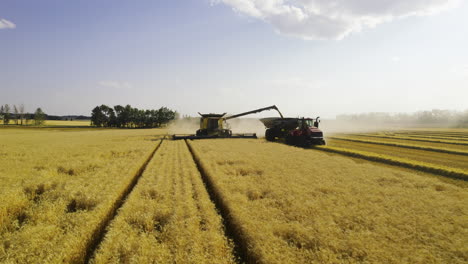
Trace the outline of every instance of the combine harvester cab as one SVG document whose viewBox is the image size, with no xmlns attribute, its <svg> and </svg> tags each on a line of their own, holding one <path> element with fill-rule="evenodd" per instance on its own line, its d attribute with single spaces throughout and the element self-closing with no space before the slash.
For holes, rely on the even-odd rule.
<svg viewBox="0 0 468 264">
<path fill-rule="evenodd" d="M 269 141 L 284 140 L 286 144 L 304 147 L 309 147 L 315 145 L 325 145 L 325 141 L 323 138 L 323 132 L 318 127 L 320 122 L 319 117 L 315 118 L 278 118 L 266 118 L 260 119 L 267 129 L 265 132 L 265 138 Z"/>
</svg>

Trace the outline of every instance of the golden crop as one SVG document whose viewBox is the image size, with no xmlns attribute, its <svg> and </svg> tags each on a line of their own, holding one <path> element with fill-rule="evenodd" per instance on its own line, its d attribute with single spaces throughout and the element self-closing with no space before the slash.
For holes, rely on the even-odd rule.
<svg viewBox="0 0 468 264">
<path fill-rule="evenodd" d="M 373 153 L 377 155 L 382 155 L 399 159 L 411 160 L 415 162 L 433 164 L 437 166 L 468 171 L 468 156 L 448 153 L 439 153 L 432 151 L 402 147 L 400 146 L 391 146 L 366 142 L 358 142 L 350 141 L 329 139 L 331 140 L 327 140 L 327 147 L 342 148 L 357 151 Z M 417 145 L 416 142 L 411 145 Z"/>
<path fill-rule="evenodd" d="M 243 260 L 252 263 L 466 263 L 468 256 L 468 197 L 466 180 L 468 176 L 467 146 L 414 140 L 409 135 L 376 139 L 371 136 L 346 136 L 345 140 L 329 139 L 330 145 L 304 149 L 253 139 L 226 139 L 191 141 L 162 141 L 167 131 L 160 129 L 100 129 L 45 126 L 22 128 L 8 126 L 0 130 L 0 263 L 238 263 Z M 452 133 L 458 137 L 461 130 L 434 130 L 434 133 Z M 458 178 L 462 180 L 430 175 L 421 171 Z"/>
<path fill-rule="evenodd" d="M 390 143 L 397 144 L 405 144 L 418 145 L 416 146 L 435 148 L 442 149 L 446 149 L 458 151 L 458 150 L 463 151 L 468 151 L 468 146 L 464 145 L 460 145 L 440 143 L 435 142 L 417 141 L 413 141 L 405 139 L 403 140 L 390 137 L 386 138 L 382 138 L 368 137 L 363 134 L 359 135 L 361 136 L 357 136 L 350 134 L 342 135 L 344 134 L 336 134 L 331 137 L 335 136 L 344 137 L 351 139 L 353 139 L 375 141 Z"/>
<path fill-rule="evenodd" d="M 213 185 L 214 192 L 228 209 L 236 230 L 247 244 L 250 257 L 262 263 L 454 263 L 465 263 L 468 256 L 468 235 L 466 223 L 468 212 L 468 194 L 464 188 L 442 182 L 438 179 L 368 163 L 359 163 L 347 158 L 314 150 L 306 150 L 258 140 L 210 140 L 189 142 Z"/>
<path fill-rule="evenodd" d="M 77 120 L 73 121 L 57 120 L 46 120 L 45 123 L 46 126 L 90 126 L 91 124 L 92 123 L 88 120 Z"/>
<path fill-rule="evenodd" d="M 409 159 L 396 157 L 388 155 L 358 150 L 352 147 L 350 148 L 344 148 L 329 146 L 317 146 L 317 150 L 318 149 L 326 151 L 364 159 L 403 167 L 432 173 L 446 176 L 456 178 L 464 179 L 468 179 L 468 171 L 466 170 L 449 167 L 431 163 L 423 162 L 418 161 Z"/>
<path fill-rule="evenodd" d="M 341 140 L 362 143 L 366 143 L 373 144 L 390 146 L 394 147 L 398 147 L 414 149 L 431 151 L 436 152 L 463 155 L 468 156 L 468 151 L 456 150 L 447 148 L 443 148 L 439 147 L 439 148 L 424 146 L 413 144 L 409 144 L 392 142 L 388 142 L 372 140 L 360 139 L 348 137 L 340 137 L 333 136 L 327 138 L 330 139 Z"/>
<path fill-rule="evenodd" d="M 159 141 L 151 141 L 154 131 L 142 130 L 132 132 L 123 130 L 65 132 L 61 131 L 26 129 L 2 129 L 0 146 L 0 232 L 0 262 L 13 263 L 81 263 L 96 235 L 103 228 L 115 205 L 129 186 L 139 168 Z"/>
<path fill-rule="evenodd" d="M 224 235 L 221 219 L 209 197 L 190 153 L 184 141 L 164 141 L 162 145 L 149 165 L 127 201 L 112 224 L 104 241 L 96 256 L 94 263 L 230 263 L 234 263 L 234 257 L 232 253 L 232 247 Z"/>
<path fill-rule="evenodd" d="M 441 143 L 446 144 L 461 145 L 468 146 L 468 142 L 464 141 L 457 141 L 457 139 L 451 140 L 430 139 L 419 138 L 404 136 L 397 136 L 399 135 L 393 136 L 374 134 L 353 134 L 357 136 L 372 137 L 378 138 L 397 139 L 401 140 L 418 141 L 424 142 Z"/>
</svg>

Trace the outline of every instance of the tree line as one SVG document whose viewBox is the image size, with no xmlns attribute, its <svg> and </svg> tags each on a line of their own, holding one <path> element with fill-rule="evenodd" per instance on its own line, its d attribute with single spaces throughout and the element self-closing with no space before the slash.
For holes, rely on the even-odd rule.
<svg viewBox="0 0 468 264">
<path fill-rule="evenodd" d="M 129 105 L 123 106 L 117 105 L 112 108 L 106 105 L 100 105 L 102 106 L 97 106 L 92 110 L 91 119 L 91 124 L 98 127 L 107 127 L 130 128 L 149 128 L 160 127 L 177 118 L 178 113 L 165 107 L 162 107 L 156 110 L 145 110 L 134 108 Z"/>
<path fill-rule="evenodd" d="M 33 125 L 40 125 L 44 124 L 44 122 L 46 115 L 41 108 L 37 108 L 34 114 L 29 113 L 25 112 L 25 107 L 23 103 L 18 106 L 14 105 L 11 108 L 9 104 L 4 105 L 0 105 L 0 120 L 2 120 L 4 125 L 10 124 L 10 121 L 13 121 L 15 125 L 28 125 L 30 120 L 33 120 Z"/>
</svg>

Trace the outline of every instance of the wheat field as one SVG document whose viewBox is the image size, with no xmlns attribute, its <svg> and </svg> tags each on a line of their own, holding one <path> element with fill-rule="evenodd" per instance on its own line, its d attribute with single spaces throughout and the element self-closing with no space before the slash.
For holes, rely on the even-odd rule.
<svg viewBox="0 0 468 264">
<path fill-rule="evenodd" d="M 464 263 L 467 259 L 467 203 L 468 194 L 464 188 L 444 183 L 439 180 L 375 165 L 359 163 L 343 157 L 271 143 L 260 142 L 255 140 L 233 141 L 201 141 L 191 142 L 214 183 L 215 187 L 228 207 L 253 254 L 262 263 L 339 263 L 343 262 L 352 263 Z"/>
<path fill-rule="evenodd" d="M 328 145 L 309 149 L 304 149 L 258 139 L 225 139 L 176 141 L 168 140 L 166 130 L 158 129 L 27 128 L 7 127 L 0 130 L 0 263 L 464 263 L 468 262 L 468 208 L 466 146 L 440 142 L 427 142 L 430 136 L 450 138 L 450 142 L 461 142 L 466 133 L 461 130 L 419 130 L 353 134 L 337 134 L 327 139 Z"/>
</svg>

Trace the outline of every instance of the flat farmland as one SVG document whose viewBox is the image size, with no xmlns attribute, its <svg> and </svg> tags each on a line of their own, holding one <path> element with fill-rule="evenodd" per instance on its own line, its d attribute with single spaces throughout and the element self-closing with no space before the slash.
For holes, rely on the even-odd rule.
<svg viewBox="0 0 468 264">
<path fill-rule="evenodd" d="M 82 263 L 89 249 L 110 216 L 117 203 L 136 176 L 140 168 L 160 141 L 154 141 L 154 131 L 136 131 L 129 133 L 123 130 L 103 131 L 59 131 L 20 129 L 1 129 L 0 156 L 0 232 L 0 262 L 15 263 Z"/>
<path fill-rule="evenodd" d="M 59 129 L 7 128 L 0 131 L 0 263 L 464 263 L 468 262 L 468 196 L 465 175 L 467 146 L 371 137 L 339 134 L 333 137 L 367 140 L 367 143 L 338 139 L 328 139 L 329 145 L 310 149 L 304 149 L 258 139 L 224 139 L 176 141 L 165 139 L 167 131 L 162 129 L 117 129 L 67 128 Z M 452 142 L 462 138 L 464 131 L 450 130 L 450 137 Z M 432 173 L 422 172 L 420 164 L 433 168 Z M 366 162 L 365 155 L 378 155 L 379 159 Z M 398 159 L 404 163 L 385 163 L 385 159 Z M 385 136 L 390 132 L 368 134 Z M 412 162 L 418 166 L 400 166 Z M 391 146 L 374 142 L 391 142 Z M 448 182 L 443 179 L 459 175 Z M 342 154 L 330 153 L 339 149 Z"/>
<path fill-rule="evenodd" d="M 374 133 L 344 134 L 336 134 L 331 136 L 327 139 L 328 145 L 322 149 L 331 151 L 336 148 L 338 152 L 352 156 L 353 153 L 362 158 L 368 155 L 370 160 L 373 157 L 385 163 L 385 159 L 390 161 L 386 163 L 392 163 L 391 160 L 397 160 L 392 164 L 399 163 L 403 166 L 412 167 L 427 168 L 427 170 L 448 176 L 460 177 L 466 179 L 468 176 L 468 143 L 462 138 L 468 135 L 463 129 L 458 130 L 453 129 L 444 131 L 438 130 L 438 135 L 451 135 L 449 140 L 443 140 L 431 138 L 424 136 L 430 132 L 402 132 L 394 131 Z"/>
<path fill-rule="evenodd" d="M 372 164 L 358 163 L 338 155 L 331 155 L 314 150 L 307 150 L 253 140 L 233 141 L 195 141 L 190 143 L 212 183 L 214 189 L 228 209 L 234 225 L 254 262 L 267 263 L 338 263 L 342 262 L 397 263 L 430 263 L 462 263 L 467 260 L 466 241 L 467 193 L 465 188 L 444 183 L 439 180 Z"/>
<path fill-rule="evenodd" d="M 391 146 L 378 144 L 369 142 L 369 143 L 362 141 L 361 142 L 349 141 L 344 138 L 342 139 L 335 138 L 326 140 L 329 146 L 338 146 L 342 148 L 364 151 L 391 156 L 410 159 L 411 160 L 419 161 L 455 168 L 459 168 L 468 171 L 468 145 L 466 149 L 466 153 L 462 154 L 442 153 L 430 150 L 418 149 L 412 149 L 396 146 Z"/>
</svg>

